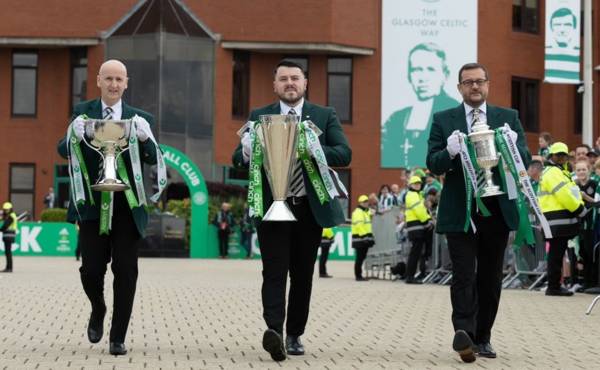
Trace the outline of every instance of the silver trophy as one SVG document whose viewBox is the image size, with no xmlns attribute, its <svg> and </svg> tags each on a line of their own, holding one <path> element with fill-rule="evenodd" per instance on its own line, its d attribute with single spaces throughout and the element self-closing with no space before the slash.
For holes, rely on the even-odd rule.
<svg viewBox="0 0 600 370">
<path fill-rule="evenodd" d="M 260 124 L 258 127 L 257 134 L 264 156 L 263 164 L 272 193 L 273 197 L 273 202 L 263 218 L 264 221 L 296 221 L 296 219 L 286 203 L 288 187 L 297 158 L 296 154 L 299 118 L 301 117 L 294 115 L 259 115 Z"/>
<path fill-rule="evenodd" d="M 481 192 L 481 197 L 494 196 L 504 194 L 504 192 L 500 190 L 500 187 L 494 184 L 492 178 L 492 173 L 491 169 L 497 165 L 500 158 L 495 145 L 495 132 L 489 128 L 485 121 L 482 120 L 475 123 L 472 127 L 472 132 L 468 136 L 470 140 L 474 145 L 477 164 L 484 170 L 485 178 L 486 182 Z"/>
<path fill-rule="evenodd" d="M 88 119 L 85 123 L 86 136 L 92 140 L 89 142 L 84 139 L 87 145 L 99 153 L 103 159 L 102 174 L 97 183 L 90 187 L 96 191 L 110 191 L 112 192 L 128 190 L 130 187 L 117 178 L 117 160 L 118 156 L 128 149 L 128 144 L 131 124 L 131 120 L 112 120 Z"/>
</svg>

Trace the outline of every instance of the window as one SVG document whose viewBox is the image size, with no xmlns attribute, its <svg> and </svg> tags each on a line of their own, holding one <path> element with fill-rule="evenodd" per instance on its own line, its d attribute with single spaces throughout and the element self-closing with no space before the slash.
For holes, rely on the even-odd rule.
<svg viewBox="0 0 600 370">
<path fill-rule="evenodd" d="M 85 100 L 86 100 L 87 78 L 87 48 L 82 47 L 80 48 L 71 48 L 71 55 L 71 110 L 77 104 Z"/>
<path fill-rule="evenodd" d="M 348 192 L 348 198 L 338 198 L 343 211 L 347 218 L 351 218 L 350 200 L 352 199 L 351 184 L 351 170 L 346 168 L 342 169 L 343 168 L 336 168 L 335 170 L 339 176 L 340 180 L 345 187 Z"/>
<path fill-rule="evenodd" d="M 35 182 L 35 164 L 10 164 L 9 195 L 10 201 L 13 205 L 15 212 L 19 213 L 27 211 L 30 215 L 34 215 Z"/>
<path fill-rule="evenodd" d="M 36 116 L 37 94 L 37 78 L 38 56 L 37 52 L 33 51 L 14 51 L 12 57 L 12 116 Z"/>
<path fill-rule="evenodd" d="M 576 134 L 582 134 L 583 118 L 583 92 L 579 92 L 580 85 L 576 85 L 573 90 L 574 92 L 574 121 L 573 132 Z"/>
<path fill-rule="evenodd" d="M 538 34 L 539 30 L 539 0 L 513 0 L 513 13 L 512 17 L 513 29 L 514 31 Z"/>
<path fill-rule="evenodd" d="M 249 68 L 250 56 L 249 52 L 243 51 L 234 51 L 233 56 L 233 78 L 232 101 L 232 116 L 245 119 L 248 117 L 249 111 L 249 74 L 250 76 Z"/>
<path fill-rule="evenodd" d="M 539 132 L 539 81 L 535 80 L 516 77 L 513 77 L 511 86 L 512 90 L 512 94 L 511 98 L 512 102 L 512 108 L 518 110 L 521 122 L 525 131 L 530 132 Z"/>
<path fill-rule="evenodd" d="M 336 110 L 339 118 L 342 123 L 347 123 L 351 122 L 352 116 L 352 58 L 339 58 L 328 58 L 327 74 L 328 72 L 327 99 L 327 105 L 334 107 Z"/>
<path fill-rule="evenodd" d="M 304 56 L 287 56 L 283 59 L 291 61 L 301 66 L 304 71 L 305 75 L 305 77 L 308 81 L 309 75 L 309 62 L 308 57 Z M 308 99 L 309 95 L 309 91 L 310 85 L 307 85 L 307 87 L 304 95 L 305 99 Z"/>
</svg>

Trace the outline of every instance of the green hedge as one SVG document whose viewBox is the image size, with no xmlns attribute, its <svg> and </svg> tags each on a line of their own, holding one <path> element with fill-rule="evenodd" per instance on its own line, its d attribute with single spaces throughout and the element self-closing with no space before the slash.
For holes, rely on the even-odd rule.
<svg viewBox="0 0 600 370">
<path fill-rule="evenodd" d="M 42 222 L 66 222 L 67 220 L 67 209 L 61 208 L 50 208 L 48 209 L 44 209 L 41 213 L 40 218 Z"/>
</svg>

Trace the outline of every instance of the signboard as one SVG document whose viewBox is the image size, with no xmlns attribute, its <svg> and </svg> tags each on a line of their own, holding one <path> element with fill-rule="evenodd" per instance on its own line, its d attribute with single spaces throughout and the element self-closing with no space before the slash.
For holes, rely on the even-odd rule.
<svg viewBox="0 0 600 370">
<path fill-rule="evenodd" d="M 382 168 L 402 168 L 425 167 L 427 145 L 433 113 L 455 107 L 462 101 L 457 89 L 459 68 L 464 64 L 477 61 L 477 0 L 412 0 L 408 1 L 382 0 L 382 27 L 381 164 Z"/>
<path fill-rule="evenodd" d="M 48 222 L 43 223 L 29 222 L 19 223 L 19 227 L 16 238 L 16 242 L 12 244 L 13 255 L 61 256 L 74 256 L 77 243 L 77 229 L 73 224 Z M 0 236 L 0 250 L 4 252 L 4 245 Z"/>
</svg>

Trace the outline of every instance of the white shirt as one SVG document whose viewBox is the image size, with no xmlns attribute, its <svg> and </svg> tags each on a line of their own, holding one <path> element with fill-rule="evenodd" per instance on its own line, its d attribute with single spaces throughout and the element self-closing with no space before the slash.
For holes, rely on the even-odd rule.
<svg viewBox="0 0 600 370">
<path fill-rule="evenodd" d="M 111 113 L 113 121 L 114 120 L 121 120 L 122 114 L 122 101 L 120 98 L 119 101 L 112 106 L 109 107 L 114 111 Z M 102 104 L 102 115 L 104 115 L 104 111 L 108 106 L 105 102 L 101 100 Z"/>
<path fill-rule="evenodd" d="M 467 128 L 467 132 L 471 134 L 471 128 L 473 121 L 473 115 L 472 113 L 475 108 L 470 106 L 466 103 L 464 103 L 465 112 Z M 486 121 L 487 123 L 487 104 L 485 101 L 479 108 L 478 106 L 479 112 L 479 117 L 480 121 Z"/>
<path fill-rule="evenodd" d="M 280 100 L 280 106 L 281 114 L 286 115 L 287 115 L 292 108 L 295 112 L 298 116 L 302 117 L 302 110 L 304 101 L 303 97 L 296 106 L 292 107 L 288 105 Z M 304 182 L 302 187 L 296 195 L 297 196 L 302 196 L 306 195 L 306 190 Z M 288 189 L 288 192 L 287 197 L 292 196 L 291 192 Z M 292 170 L 292 173 L 294 173 L 294 170 Z M 295 163 L 300 163 L 299 161 Z"/>
<path fill-rule="evenodd" d="M 280 102 L 280 106 L 281 114 L 286 115 L 287 115 L 289 111 L 293 108 L 295 112 L 298 116 L 302 117 L 302 110 L 304 101 L 303 97 L 296 106 L 292 107 L 281 101 Z"/>
</svg>

